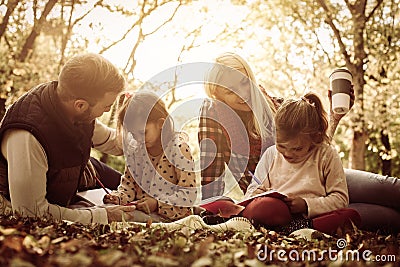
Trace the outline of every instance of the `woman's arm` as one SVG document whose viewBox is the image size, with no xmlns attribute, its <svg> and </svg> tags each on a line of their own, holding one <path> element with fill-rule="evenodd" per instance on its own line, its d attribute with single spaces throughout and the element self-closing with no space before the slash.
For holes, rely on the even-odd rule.
<svg viewBox="0 0 400 267">
<path fill-rule="evenodd" d="M 329 125 L 328 134 L 332 140 L 337 127 L 340 121 L 346 114 L 337 114 L 333 112 L 332 105 L 332 91 L 328 90 L 328 97 L 330 105 L 329 118 Z M 351 89 L 350 96 L 350 109 L 353 107 L 355 99 L 354 90 L 353 86 Z"/>
</svg>

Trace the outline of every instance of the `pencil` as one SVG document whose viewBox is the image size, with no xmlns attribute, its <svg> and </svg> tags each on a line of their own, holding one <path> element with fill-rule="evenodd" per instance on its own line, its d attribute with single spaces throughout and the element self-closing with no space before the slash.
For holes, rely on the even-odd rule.
<svg viewBox="0 0 400 267">
<path fill-rule="evenodd" d="M 261 185 L 262 183 L 252 172 L 248 170 L 248 172 L 256 182 L 257 184 Z"/>
<path fill-rule="evenodd" d="M 107 194 L 111 194 L 110 193 L 100 180 L 98 177 L 94 176 L 94 177 L 99 185 L 102 187 Z"/>
</svg>

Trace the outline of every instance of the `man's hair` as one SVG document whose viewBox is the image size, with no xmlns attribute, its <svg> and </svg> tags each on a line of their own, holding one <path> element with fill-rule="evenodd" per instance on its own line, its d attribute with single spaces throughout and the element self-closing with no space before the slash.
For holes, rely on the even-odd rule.
<svg viewBox="0 0 400 267">
<path fill-rule="evenodd" d="M 61 99 L 65 101 L 73 99 L 85 99 L 91 106 L 95 105 L 98 100 L 103 98 L 106 93 L 111 92 L 119 93 L 125 88 L 125 80 L 123 76 L 115 66 L 109 61 L 100 55 L 96 54 L 84 54 L 72 58 L 66 62 L 59 75 L 57 89 Z"/>
</svg>

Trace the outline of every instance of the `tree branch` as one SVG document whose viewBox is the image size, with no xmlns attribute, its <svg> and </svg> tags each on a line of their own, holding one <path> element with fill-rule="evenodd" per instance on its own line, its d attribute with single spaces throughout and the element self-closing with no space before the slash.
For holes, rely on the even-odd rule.
<svg viewBox="0 0 400 267">
<path fill-rule="evenodd" d="M 49 0 L 46 4 L 42 13 L 39 19 L 40 20 L 35 20 L 32 30 L 25 42 L 19 56 L 19 61 L 24 62 L 29 53 L 32 49 L 35 41 L 37 37 L 40 33 L 43 25 L 46 21 L 46 18 L 57 2 L 57 0 Z"/>
<path fill-rule="evenodd" d="M 366 21 L 369 21 L 371 17 L 372 17 L 375 12 L 383 2 L 383 0 L 378 0 L 375 6 L 372 10 L 368 16 L 366 16 Z"/>
<path fill-rule="evenodd" d="M 144 39 L 144 36 L 142 31 L 142 27 L 140 27 L 138 35 L 137 40 L 135 43 L 134 47 L 133 47 L 127 62 L 124 68 L 124 72 L 127 74 L 129 73 L 133 73 L 134 69 L 136 65 L 136 61 L 135 57 L 136 51 L 140 44 Z M 130 64 L 128 63 L 132 61 L 132 62 L 128 72 L 127 70 L 129 65 Z"/>
<path fill-rule="evenodd" d="M 7 9 L 2 21 L 2 22 L 0 25 L 0 39 L 4 34 L 8 24 L 9 20 L 10 17 L 14 10 L 18 4 L 19 1 L 15 0 L 9 0 L 7 4 Z"/>
<path fill-rule="evenodd" d="M 351 61 L 350 56 L 347 51 L 346 48 L 345 44 L 343 42 L 341 37 L 340 32 L 335 25 L 332 18 L 331 13 L 324 0 L 317 0 L 320 5 L 324 10 L 326 14 L 326 18 L 325 22 L 330 26 L 338 42 L 340 50 L 346 62 L 346 64 L 350 65 L 352 64 Z"/>
<path fill-rule="evenodd" d="M 182 1 L 181 0 L 174 10 L 170 17 L 160 25 L 152 31 L 148 33 L 144 34 L 144 36 L 147 36 L 155 33 L 156 32 L 168 23 L 171 22 L 178 10 L 182 5 Z"/>
</svg>

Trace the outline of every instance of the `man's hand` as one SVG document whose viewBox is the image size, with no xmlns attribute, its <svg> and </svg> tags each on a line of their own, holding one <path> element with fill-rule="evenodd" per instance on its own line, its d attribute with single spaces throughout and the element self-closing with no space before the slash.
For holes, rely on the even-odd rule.
<svg viewBox="0 0 400 267">
<path fill-rule="evenodd" d="M 149 197 L 145 197 L 141 199 L 136 201 L 135 200 L 136 207 L 137 209 L 142 211 L 148 214 L 157 210 L 158 206 L 158 202 L 156 199 Z"/>
<path fill-rule="evenodd" d="M 284 200 L 284 201 L 288 206 L 290 210 L 290 212 L 294 214 L 299 213 L 303 213 L 307 214 L 308 212 L 307 204 L 303 198 L 297 197 L 291 198 L 293 197 L 286 197 Z"/>
<path fill-rule="evenodd" d="M 117 205 L 115 206 L 109 206 L 105 207 L 106 211 L 107 211 L 108 221 L 110 223 L 114 221 L 122 221 L 122 217 L 124 216 L 124 219 L 128 221 L 133 220 L 133 214 L 130 214 L 130 212 L 132 212 L 137 208 L 134 206 L 121 206 Z"/>
</svg>

